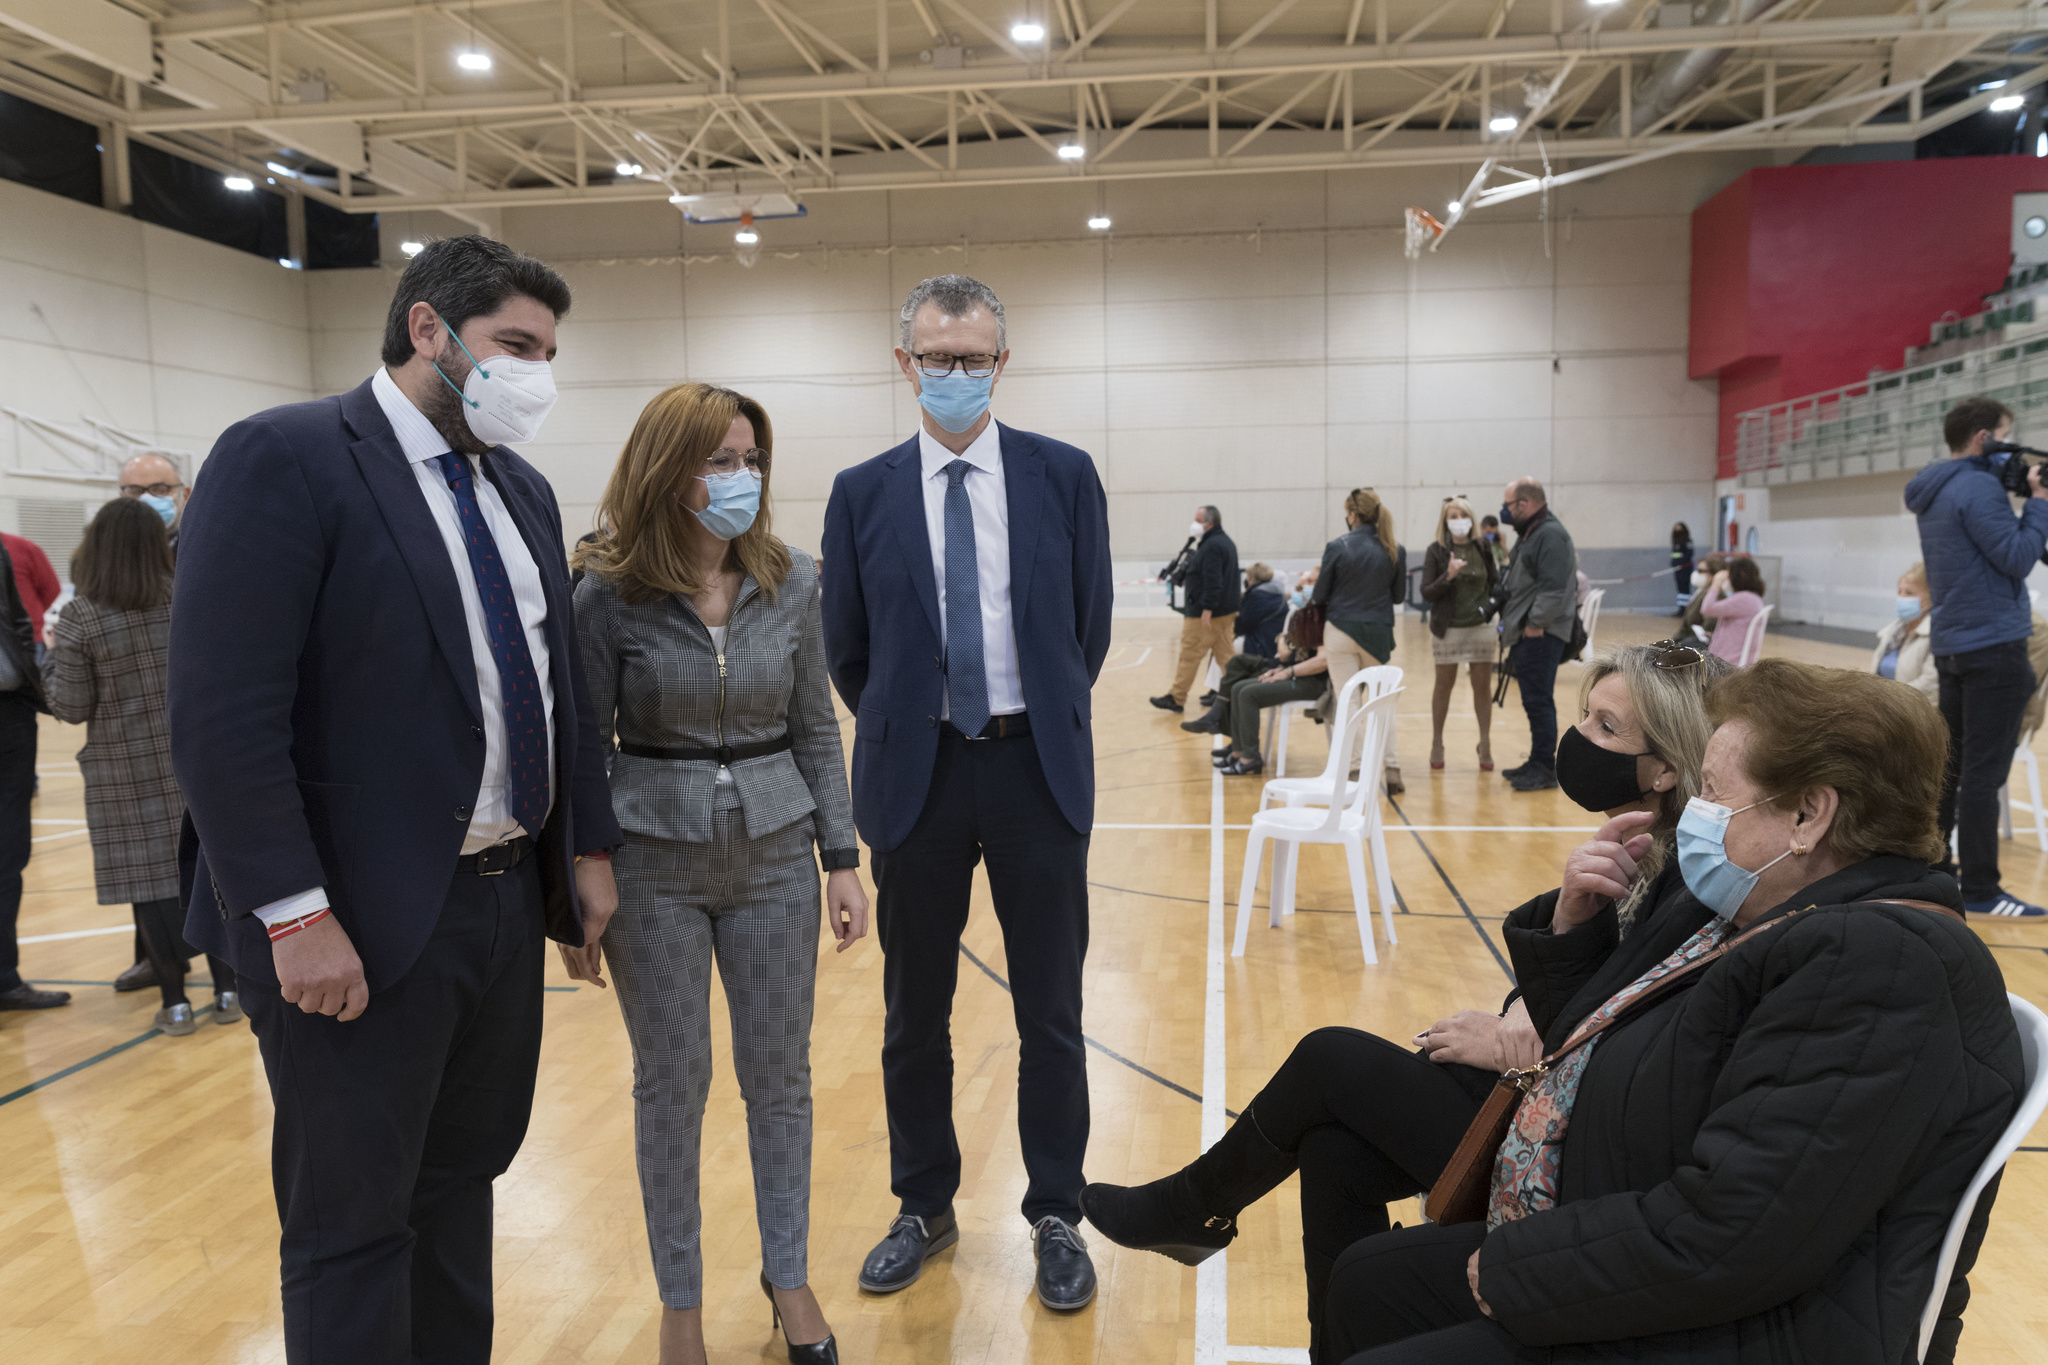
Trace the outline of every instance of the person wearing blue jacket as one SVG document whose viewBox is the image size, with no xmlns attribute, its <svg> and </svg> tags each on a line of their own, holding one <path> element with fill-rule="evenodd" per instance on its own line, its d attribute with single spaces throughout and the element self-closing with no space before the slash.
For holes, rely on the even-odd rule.
<svg viewBox="0 0 2048 1365">
<path fill-rule="evenodd" d="M 2026 579 L 2048 545 L 2048 494 L 2041 489 L 2038 468 L 2028 471 L 2030 494 L 2016 518 L 1997 470 L 2010 455 L 1986 453 L 1986 444 L 2007 440 L 2014 423 L 2009 409 L 1981 395 L 1960 401 L 1944 419 L 1944 436 L 1952 456 L 1916 474 L 1905 490 L 1905 506 L 1916 515 L 1932 604 L 1931 645 L 1939 678 L 1939 704 L 1951 737 L 1940 808 L 1943 840 L 1955 829 L 1963 899 L 1968 913 L 2027 919 L 2048 918 L 2048 911 L 2002 892 L 1998 865 L 1999 791 L 2006 783 L 2027 703 L 2037 684 L 2026 648 L 2033 624 Z"/>
</svg>

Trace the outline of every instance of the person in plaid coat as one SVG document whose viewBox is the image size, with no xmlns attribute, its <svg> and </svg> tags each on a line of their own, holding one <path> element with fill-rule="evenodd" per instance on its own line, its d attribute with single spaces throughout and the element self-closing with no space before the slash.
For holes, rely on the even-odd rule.
<svg viewBox="0 0 2048 1365">
<path fill-rule="evenodd" d="M 135 500 L 117 499 L 100 507 L 71 561 L 77 595 L 60 614 L 41 668 L 45 695 L 57 720 L 87 725 L 87 743 L 79 753 L 99 904 L 131 904 L 163 1001 L 154 1026 L 179 1037 L 194 1032 L 197 1020 L 184 990 L 185 965 L 177 845 L 185 805 L 172 768 L 167 701 L 167 670 L 173 562 L 163 522 L 155 511 Z M 242 1019 L 232 968 L 209 955 L 218 1024 Z"/>
</svg>

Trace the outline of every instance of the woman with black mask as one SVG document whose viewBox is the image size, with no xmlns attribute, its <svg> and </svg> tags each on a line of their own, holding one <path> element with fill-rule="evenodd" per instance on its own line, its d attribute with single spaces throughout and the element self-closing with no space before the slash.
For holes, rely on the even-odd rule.
<svg viewBox="0 0 2048 1365">
<path fill-rule="evenodd" d="M 1530 1015 L 1552 1019 L 1619 974 L 1625 984 L 1699 930 L 1711 914 L 1684 887 L 1673 852 L 1677 822 L 1700 787 L 1700 766 L 1711 729 L 1702 700 L 1709 684 L 1732 669 L 1699 649 L 1671 642 L 1619 648 L 1587 666 L 1580 725 L 1565 732 L 1556 755 L 1559 785 L 1577 804 L 1610 817 L 1594 838 L 1571 852 L 1561 885 L 1508 913 L 1503 934 L 1524 970 L 1503 1012 L 1464 1010 L 1415 1036 L 1419 1052 L 1360 1030 L 1332 1026 L 1308 1034 L 1219 1142 L 1182 1170 L 1137 1188 L 1090 1183 L 1081 1201 L 1090 1223 L 1112 1241 L 1194 1265 L 1234 1240 L 1238 1214 L 1299 1168 L 1312 1359 L 1319 1362 L 1323 1297 L 1332 1265 L 1347 1246 L 1389 1228 L 1386 1204 L 1426 1191 L 1440 1174 L 1500 1072 L 1532 1064 L 1541 1053 Z"/>
</svg>

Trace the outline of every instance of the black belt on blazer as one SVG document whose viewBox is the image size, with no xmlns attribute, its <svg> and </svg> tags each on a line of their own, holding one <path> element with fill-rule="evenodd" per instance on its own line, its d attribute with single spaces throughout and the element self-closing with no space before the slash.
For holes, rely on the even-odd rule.
<svg viewBox="0 0 2048 1365">
<path fill-rule="evenodd" d="M 669 761 L 716 761 L 722 765 L 788 751 L 793 747 L 791 737 L 786 733 L 773 739 L 745 745 L 726 745 L 713 748 L 689 748 L 656 746 L 621 742 L 619 751 L 630 756 Z"/>
</svg>

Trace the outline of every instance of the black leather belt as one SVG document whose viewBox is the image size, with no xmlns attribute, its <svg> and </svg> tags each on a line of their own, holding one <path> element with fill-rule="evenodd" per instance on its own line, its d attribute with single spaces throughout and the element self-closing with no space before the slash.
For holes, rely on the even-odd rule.
<svg viewBox="0 0 2048 1365">
<path fill-rule="evenodd" d="M 458 869 L 482 876 L 500 875 L 524 861 L 533 851 L 533 841 L 529 836 L 521 835 L 506 843 L 491 846 L 475 853 L 458 858 Z"/>
<path fill-rule="evenodd" d="M 967 736 L 948 720 L 946 725 L 956 734 L 971 740 L 983 740 L 1022 737 L 1031 735 L 1031 728 L 1027 713 L 1019 713 L 991 717 L 978 735 Z"/>
<path fill-rule="evenodd" d="M 683 748 L 624 743 L 619 744 L 619 751 L 630 756 L 670 761 L 716 761 L 722 765 L 787 751 L 793 747 L 791 737 L 786 733 L 773 739 L 752 744 L 719 746 L 715 748 Z"/>
</svg>

